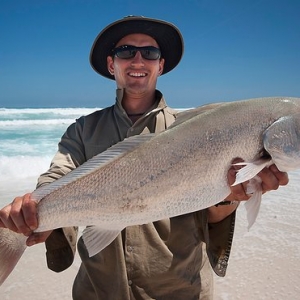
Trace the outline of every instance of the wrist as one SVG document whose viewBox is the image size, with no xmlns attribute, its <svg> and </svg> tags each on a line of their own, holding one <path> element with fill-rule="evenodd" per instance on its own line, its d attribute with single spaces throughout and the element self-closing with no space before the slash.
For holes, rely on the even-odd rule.
<svg viewBox="0 0 300 300">
<path fill-rule="evenodd" d="M 239 201 L 230 201 L 226 200 L 219 203 L 216 205 L 209 207 L 207 211 L 208 223 L 217 223 L 223 220 L 234 212 L 237 208 L 239 204 Z M 225 201 L 225 205 L 224 203 Z"/>
</svg>

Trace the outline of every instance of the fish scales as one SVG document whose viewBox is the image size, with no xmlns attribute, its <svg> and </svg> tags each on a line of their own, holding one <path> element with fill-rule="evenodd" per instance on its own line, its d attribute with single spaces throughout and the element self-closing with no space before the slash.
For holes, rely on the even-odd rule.
<svg viewBox="0 0 300 300">
<path fill-rule="evenodd" d="M 265 129 L 282 115 L 294 113 L 299 107 L 299 102 L 268 99 L 257 99 L 255 100 L 221 104 L 176 126 L 176 124 L 169 129 L 145 142 L 132 151 L 125 154 L 91 174 L 76 181 L 46 196 L 40 204 L 40 230 L 50 229 L 64 226 L 97 224 L 106 228 L 115 224 L 118 228 L 136 224 L 145 223 L 186 213 L 208 207 L 224 199 L 229 193 L 226 177 L 227 171 L 233 158 L 240 157 L 246 160 L 252 160 L 263 147 L 262 142 L 262 134 Z M 62 202 L 66 205 L 64 210 Z"/>
<path fill-rule="evenodd" d="M 133 137 L 118 144 L 92 159 L 63 177 L 33 192 L 32 198 L 38 201 L 38 212 L 39 224 L 37 232 L 67 226 L 82 226 L 95 225 L 84 229 L 83 238 L 91 257 L 100 251 L 114 239 L 124 227 L 132 225 L 143 224 L 200 210 L 222 201 L 231 192 L 227 182 L 227 173 L 233 158 L 240 157 L 249 162 L 256 162 L 264 146 L 267 147 L 273 161 L 285 171 L 300 168 L 300 148 L 299 144 L 300 118 L 300 98 L 261 98 L 234 102 L 213 104 L 180 113 L 174 124 L 162 133 Z M 0 229 L 0 286 L 7 277 L 21 256 L 24 250 L 24 237 L 6 229 Z M 263 168 L 264 164 L 260 163 L 250 165 L 258 173 L 257 166 Z M 249 169 L 246 165 L 237 175 Z M 296 121 L 288 120 L 291 115 Z M 243 177 L 244 181 L 251 178 Z"/>
</svg>

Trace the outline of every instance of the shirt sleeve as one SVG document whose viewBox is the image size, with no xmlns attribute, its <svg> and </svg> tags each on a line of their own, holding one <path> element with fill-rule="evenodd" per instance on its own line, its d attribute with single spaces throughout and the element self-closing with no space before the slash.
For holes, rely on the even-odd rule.
<svg viewBox="0 0 300 300">
<path fill-rule="evenodd" d="M 199 234 L 201 238 L 206 244 L 206 249 L 209 260 L 212 267 L 215 273 L 219 276 L 223 277 L 225 276 L 230 254 L 234 231 L 236 211 L 235 211 L 223 220 L 217 223 L 209 224 L 207 221 L 207 209 L 194 213 L 195 221 L 198 228 Z"/>
<path fill-rule="evenodd" d="M 74 258 L 76 249 L 76 245 L 78 229 L 77 227 L 65 227 L 67 228 L 62 228 L 54 230 L 48 238 L 45 243 L 46 249 L 46 256 L 48 268 L 55 272 L 59 272 L 63 271 L 72 265 Z"/>
<path fill-rule="evenodd" d="M 85 152 L 81 140 L 82 132 L 81 123 L 77 122 L 70 125 L 62 137 L 58 145 L 58 150 L 55 155 L 51 162 L 50 167 L 45 173 L 41 174 L 38 180 L 37 187 L 50 183 L 65 175 L 80 165 L 85 161 Z"/>
</svg>

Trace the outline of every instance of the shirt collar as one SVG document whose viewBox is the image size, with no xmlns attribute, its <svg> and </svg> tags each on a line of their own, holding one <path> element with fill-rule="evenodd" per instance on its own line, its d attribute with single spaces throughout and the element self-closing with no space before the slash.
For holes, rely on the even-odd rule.
<svg viewBox="0 0 300 300">
<path fill-rule="evenodd" d="M 162 110 L 167 107 L 167 105 L 164 98 L 162 93 L 158 90 L 155 91 L 155 96 L 156 100 L 155 102 L 149 111 L 146 115 L 148 115 L 154 112 L 156 112 Z M 124 93 L 124 89 L 117 89 L 116 92 L 116 105 L 119 111 L 120 110 L 124 116 L 126 113 L 122 105 L 122 101 Z"/>
</svg>

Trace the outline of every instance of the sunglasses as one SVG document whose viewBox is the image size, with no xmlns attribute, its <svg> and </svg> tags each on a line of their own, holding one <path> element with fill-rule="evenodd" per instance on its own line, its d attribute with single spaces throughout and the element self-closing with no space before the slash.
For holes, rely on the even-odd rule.
<svg viewBox="0 0 300 300">
<path fill-rule="evenodd" d="M 138 47 L 129 45 L 124 45 L 115 48 L 112 50 L 112 54 L 117 57 L 123 59 L 129 59 L 134 58 L 137 52 L 139 51 L 144 59 L 151 60 L 156 60 L 160 58 L 161 57 L 161 53 L 159 49 L 153 46 Z"/>
</svg>

